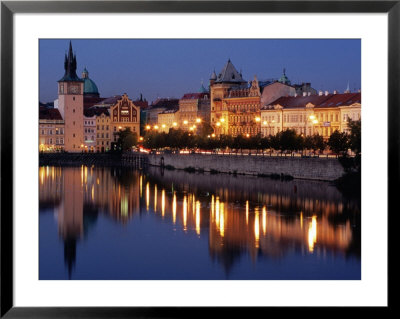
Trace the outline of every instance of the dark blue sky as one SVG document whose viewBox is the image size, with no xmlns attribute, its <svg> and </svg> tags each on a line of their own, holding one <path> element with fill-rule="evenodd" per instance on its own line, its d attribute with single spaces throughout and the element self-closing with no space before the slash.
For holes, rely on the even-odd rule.
<svg viewBox="0 0 400 319">
<path fill-rule="evenodd" d="M 72 45 L 77 57 L 78 68 L 77 72 L 80 77 L 85 66 L 88 70 L 90 78 L 97 84 L 101 96 L 105 97 L 125 93 L 135 100 L 141 93 L 150 102 L 159 97 L 173 97 L 180 98 L 183 94 L 198 91 L 203 80 L 206 87 L 214 68 L 218 75 L 229 58 L 237 69 L 241 70 L 245 80 L 252 80 L 255 74 L 259 80 L 281 77 L 283 68 L 286 68 L 286 74 L 293 83 L 311 82 L 312 87 L 318 90 L 338 91 L 343 92 L 349 83 L 351 91 L 361 89 L 361 40 L 251 40 L 247 39 L 239 40 L 175 40 L 90 40 L 72 39 Z M 40 102 L 50 102 L 57 98 L 57 82 L 64 74 L 64 55 L 68 49 L 70 39 L 54 40 L 39 40 L 39 58 Z"/>
</svg>

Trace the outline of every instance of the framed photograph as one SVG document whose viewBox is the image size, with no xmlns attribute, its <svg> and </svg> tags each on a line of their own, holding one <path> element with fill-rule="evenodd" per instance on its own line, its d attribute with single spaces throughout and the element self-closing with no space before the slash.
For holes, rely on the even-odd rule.
<svg viewBox="0 0 400 319">
<path fill-rule="evenodd" d="M 400 5 L 398 1 L 47 1 L 1 1 L 1 318 L 60 317 L 98 318 L 187 317 L 195 315 L 265 314 L 274 311 L 341 311 L 351 307 L 391 309 L 389 290 L 389 212 L 399 185 L 398 177 L 399 31 Z"/>
</svg>

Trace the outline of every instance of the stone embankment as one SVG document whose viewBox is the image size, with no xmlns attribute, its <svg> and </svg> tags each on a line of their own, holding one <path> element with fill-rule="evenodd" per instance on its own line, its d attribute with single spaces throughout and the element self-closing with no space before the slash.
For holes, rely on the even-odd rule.
<svg viewBox="0 0 400 319">
<path fill-rule="evenodd" d="M 242 156 L 228 155 L 192 154 L 148 154 L 149 165 L 158 166 L 163 166 L 166 168 L 187 169 L 216 173 L 223 173 L 253 175 L 258 176 L 289 176 L 295 178 L 302 179 L 332 181 L 340 177 L 344 174 L 344 169 L 338 160 L 334 158 L 311 158 L 289 157 L 277 157 L 246 155 Z"/>
</svg>

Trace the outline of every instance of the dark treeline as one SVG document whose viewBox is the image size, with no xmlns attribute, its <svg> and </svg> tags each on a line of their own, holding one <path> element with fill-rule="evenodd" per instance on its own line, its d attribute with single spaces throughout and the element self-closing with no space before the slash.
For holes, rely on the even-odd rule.
<svg viewBox="0 0 400 319">
<path fill-rule="evenodd" d="M 323 137 L 317 134 L 310 136 L 304 136 L 301 134 L 297 134 L 295 130 L 284 130 L 275 135 L 264 137 L 260 135 L 250 136 L 239 135 L 235 137 L 228 135 L 220 135 L 218 138 L 211 135 L 198 135 L 178 129 L 170 129 L 168 133 L 153 131 L 148 131 L 145 135 L 142 143 L 145 148 L 158 150 L 165 149 L 177 150 L 182 149 L 189 149 L 214 150 L 244 152 L 242 150 L 255 150 L 262 153 L 275 151 L 281 153 L 287 153 L 311 151 L 315 154 L 320 153 L 329 148 L 331 152 L 342 157 L 346 157 L 350 148 L 356 155 L 361 154 L 361 125 L 360 121 L 349 121 L 350 134 L 335 131 L 330 137 L 328 141 L 324 141 Z"/>
</svg>

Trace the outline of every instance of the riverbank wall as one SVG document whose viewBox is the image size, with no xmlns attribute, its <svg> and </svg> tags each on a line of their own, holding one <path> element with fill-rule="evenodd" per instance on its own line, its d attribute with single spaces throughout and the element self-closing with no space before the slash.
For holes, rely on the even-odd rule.
<svg viewBox="0 0 400 319">
<path fill-rule="evenodd" d="M 334 158 L 314 158 L 284 157 L 245 155 L 235 156 L 236 155 L 208 154 L 169 154 L 165 153 L 157 154 L 129 153 L 124 154 L 96 153 L 41 153 L 39 156 L 39 165 L 70 166 L 90 165 L 101 166 L 119 166 L 140 168 L 144 168 L 149 165 L 156 166 L 171 170 L 176 169 L 190 171 L 210 172 L 212 174 L 218 173 L 237 174 L 265 177 L 287 177 L 299 179 L 333 181 L 344 175 L 344 169 L 338 160 Z"/>
<path fill-rule="evenodd" d="M 299 179 L 333 181 L 340 177 L 345 173 L 343 167 L 337 159 L 333 158 L 311 158 L 289 157 L 276 157 L 248 155 L 237 156 L 233 155 L 199 154 L 148 154 L 148 161 L 149 165 L 158 166 L 162 166 L 169 168 L 202 171 L 214 173 L 242 174 L 260 176 L 288 176 Z"/>
</svg>

